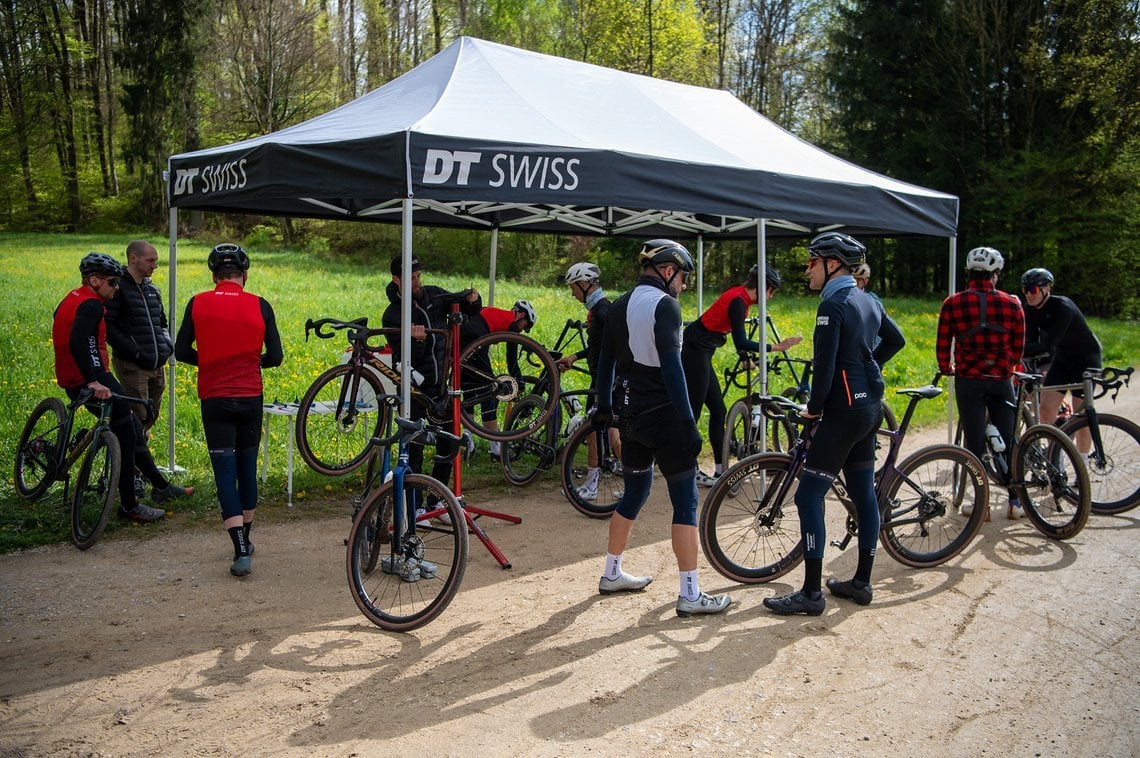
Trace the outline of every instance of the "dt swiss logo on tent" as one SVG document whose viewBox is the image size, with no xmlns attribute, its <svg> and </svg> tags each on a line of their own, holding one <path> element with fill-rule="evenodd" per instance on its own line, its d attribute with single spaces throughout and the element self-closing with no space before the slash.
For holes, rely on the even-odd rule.
<svg viewBox="0 0 1140 758">
<path fill-rule="evenodd" d="M 474 184 L 485 184 L 491 187 L 532 188 L 554 190 L 574 191 L 579 186 L 579 178 L 576 170 L 580 164 L 579 158 L 565 158 L 560 156 L 496 153 L 489 159 L 491 177 L 484 178 L 485 171 L 472 170 L 483 162 L 483 153 L 474 151 L 455 151 L 436 149 L 427 149 L 425 154 L 423 183 L 437 185 L 453 183 L 457 186 L 471 186 L 474 173 Z"/>
<path fill-rule="evenodd" d="M 244 158 L 236 161 L 186 169 L 177 169 L 175 173 L 174 196 L 186 195 L 240 189 L 246 186 L 248 179 L 245 167 L 248 160 Z"/>
</svg>

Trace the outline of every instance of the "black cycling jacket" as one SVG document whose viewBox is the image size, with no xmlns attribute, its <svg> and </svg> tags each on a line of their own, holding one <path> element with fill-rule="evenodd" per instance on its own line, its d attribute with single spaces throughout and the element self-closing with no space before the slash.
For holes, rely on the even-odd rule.
<svg viewBox="0 0 1140 758">
<path fill-rule="evenodd" d="M 144 369 L 153 370 L 164 364 L 173 353 L 173 344 L 168 331 L 168 323 L 159 290 L 148 277 L 138 284 L 128 272 L 120 280 L 120 286 L 113 299 L 106 303 L 106 317 L 107 341 L 116 357 L 135 364 Z"/>
</svg>

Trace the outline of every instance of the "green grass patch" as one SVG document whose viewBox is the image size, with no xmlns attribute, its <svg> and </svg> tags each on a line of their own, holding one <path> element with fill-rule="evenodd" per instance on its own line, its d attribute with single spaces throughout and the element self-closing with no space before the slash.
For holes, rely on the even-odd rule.
<svg viewBox="0 0 1140 758">
<path fill-rule="evenodd" d="M 6 296 L 0 308 L 0 454 L 6 473 L 0 480 L 0 552 L 67 540 L 67 513 L 62 484 L 55 484 L 41 500 L 31 504 L 16 496 L 11 480 L 14 448 L 28 414 L 45 395 L 64 396 L 54 382 L 51 328 L 53 310 L 65 294 L 79 284 L 78 261 L 89 249 L 112 253 L 122 259 L 128 235 L 0 234 L 0 277 Z M 368 316 L 377 326 L 386 305 L 387 266 L 361 266 L 348 261 L 327 262 L 306 252 L 253 250 L 249 289 L 272 302 L 284 344 L 285 365 L 264 372 L 266 400 L 297 401 L 320 372 L 339 360 L 348 343 L 338 340 L 304 339 L 304 324 L 307 318 Z M 176 505 L 175 525 L 188 522 L 216 525 L 218 516 L 213 496 L 212 476 L 202 434 L 193 367 L 179 365 L 176 375 L 175 463 L 186 469 L 176 480 L 199 488 L 190 500 Z M 269 476 L 261 491 L 269 517 L 297 518 L 307 502 L 342 503 L 347 521 L 351 498 L 364 486 L 360 476 L 329 478 L 311 472 L 297 457 L 294 485 L 296 507 L 291 514 L 284 508 L 286 420 L 277 416 L 269 421 Z M 888 298 L 885 304 L 907 337 L 907 347 L 884 369 L 890 401 L 900 418 L 905 406 L 892 394 L 894 389 L 928 383 L 935 371 L 934 342 L 940 294 L 927 299 Z M 568 318 L 583 319 L 586 312 L 564 287 L 543 287 L 502 280 L 495 283 L 496 304 L 505 308 L 521 297 L 533 302 L 540 316 L 532 336 L 551 347 Z M 801 334 L 806 340 L 790 354 L 808 358 L 817 299 L 790 282 L 768 308 L 783 336 Z M 209 244 L 182 240 L 178 248 L 176 319 L 180 321 L 188 296 L 213 287 L 205 262 Z M 1093 319 L 1092 325 L 1104 344 L 1107 364 L 1134 365 L 1140 357 L 1140 345 L 1134 336 L 1135 324 Z M 466 493 L 507 491 L 496 466 L 480 454 L 464 475 Z M 424 280 L 452 290 L 475 286 L 487 297 L 487 282 L 434 270 L 426 258 Z M 171 312 L 166 246 L 164 238 L 138 234 L 152 240 L 160 252 L 160 266 L 154 277 Z M 922 402 L 915 423 L 928 426 L 946 417 L 944 399 Z M 166 431 L 168 422 L 165 409 L 151 447 L 160 466 L 168 462 Z M 681 300 L 686 321 L 698 316 L 695 293 L 685 293 Z M 729 346 L 717 353 L 718 370 L 729 367 L 736 358 Z M 109 533 L 134 527 L 112 523 Z M 781 377 L 773 377 L 772 390 L 782 389 Z M 710 305 L 717 293 L 707 292 L 704 305 Z"/>
</svg>

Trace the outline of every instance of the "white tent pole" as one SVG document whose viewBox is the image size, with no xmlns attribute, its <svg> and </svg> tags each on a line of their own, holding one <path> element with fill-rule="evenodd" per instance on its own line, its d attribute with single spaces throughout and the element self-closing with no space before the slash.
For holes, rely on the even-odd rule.
<svg viewBox="0 0 1140 758">
<path fill-rule="evenodd" d="M 402 226 L 401 249 L 402 262 L 401 275 L 401 328 L 400 339 L 402 360 L 400 369 L 401 379 L 401 415 L 405 418 L 411 418 L 410 400 L 411 394 L 411 360 L 412 288 L 412 229 L 413 207 L 411 198 L 405 198 L 402 202 Z"/>
<path fill-rule="evenodd" d="M 169 331 L 172 336 L 177 334 L 176 270 L 177 252 L 177 233 L 178 213 L 176 208 L 172 206 L 169 210 L 168 232 L 169 238 L 168 287 L 168 319 Z M 172 355 L 168 362 L 167 395 L 168 409 L 168 464 L 171 475 L 175 472 L 175 436 L 176 408 L 175 398 L 176 366 L 175 360 Z"/>
<path fill-rule="evenodd" d="M 766 219 L 761 218 L 757 220 L 757 267 L 758 280 L 757 289 L 759 326 L 758 330 L 759 354 L 759 368 L 760 392 L 764 395 L 768 394 L 768 383 L 766 353 L 767 325 L 766 295 L 767 289 L 766 262 Z M 760 434 L 760 452 L 766 452 L 766 434 Z"/>
<path fill-rule="evenodd" d="M 698 299 L 697 306 L 697 311 L 698 317 L 704 312 L 703 303 L 703 292 L 704 288 L 703 275 L 703 270 L 705 258 L 703 247 L 703 235 L 698 235 L 697 242 L 697 295 Z"/>
<path fill-rule="evenodd" d="M 497 256 L 499 228 L 496 226 L 492 228 L 491 239 L 491 249 L 489 275 L 487 306 L 494 306 L 495 290 L 495 285 L 497 266 Z"/>
<path fill-rule="evenodd" d="M 953 377 L 946 377 L 948 405 L 947 416 L 947 442 L 953 443 L 955 434 L 955 405 L 954 382 Z M 957 270 L 956 255 L 956 236 L 951 236 L 949 240 L 949 282 L 948 297 L 956 292 L 956 274 Z"/>
</svg>

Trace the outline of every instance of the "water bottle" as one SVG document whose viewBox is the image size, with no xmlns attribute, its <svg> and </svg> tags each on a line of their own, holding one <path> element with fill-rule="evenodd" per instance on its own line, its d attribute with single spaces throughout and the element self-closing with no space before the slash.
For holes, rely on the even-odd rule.
<svg viewBox="0 0 1140 758">
<path fill-rule="evenodd" d="M 763 424 L 761 407 L 758 405 L 753 405 L 751 412 L 751 425 L 753 430 L 759 430 Z"/>
<path fill-rule="evenodd" d="M 1005 452 L 1006 447 L 1004 441 L 996 427 L 992 423 L 986 425 L 985 434 L 987 440 L 992 450 L 997 453 Z"/>
<path fill-rule="evenodd" d="M 581 425 L 584 419 L 584 415 L 580 410 L 570 418 L 567 424 L 567 437 L 573 434 Z"/>
<path fill-rule="evenodd" d="M 424 380 L 424 375 L 413 367 L 411 370 L 411 376 L 414 386 L 420 386 Z M 402 363 L 398 361 L 394 367 L 396 371 L 402 371 Z"/>
</svg>

